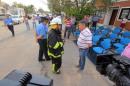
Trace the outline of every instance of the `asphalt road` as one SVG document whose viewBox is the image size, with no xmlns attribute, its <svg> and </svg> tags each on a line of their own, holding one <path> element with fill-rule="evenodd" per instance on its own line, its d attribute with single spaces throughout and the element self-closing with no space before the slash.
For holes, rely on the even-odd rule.
<svg viewBox="0 0 130 86">
<path fill-rule="evenodd" d="M 75 67 L 78 62 L 79 57 L 78 56 L 78 49 L 72 41 L 73 38 L 69 39 L 71 40 L 66 40 L 65 47 L 64 45 L 65 50 L 65 54 L 63 56 L 63 61 L 61 73 L 60 75 L 56 75 L 51 72 L 51 62 L 46 62 L 40 63 L 37 61 L 38 53 L 38 47 L 39 47 L 35 40 L 34 35 L 33 29 L 32 29 L 29 31 L 27 31 L 25 26 L 24 24 L 20 24 L 15 26 L 15 31 L 16 35 L 15 37 L 11 37 L 11 33 L 7 30 L 9 29 L 3 29 L 5 28 L 0 29 L 0 78 L 2 78 L 7 74 L 14 69 L 16 69 L 30 72 L 34 74 L 41 75 L 46 75 L 54 79 L 54 86 L 112 86 L 112 83 L 107 79 L 103 76 L 99 74 L 96 70 L 94 65 L 87 59 L 85 70 L 82 72 L 77 72 L 78 69 Z"/>
</svg>

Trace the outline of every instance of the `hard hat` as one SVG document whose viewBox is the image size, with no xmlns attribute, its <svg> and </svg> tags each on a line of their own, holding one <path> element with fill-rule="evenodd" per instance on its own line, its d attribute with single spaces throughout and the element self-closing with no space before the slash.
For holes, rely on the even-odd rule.
<svg viewBox="0 0 130 86">
<path fill-rule="evenodd" d="M 57 18 L 56 18 L 52 19 L 52 21 L 50 23 L 50 25 L 55 24 L 62 24 L 61 19 Z"/>
</svg>

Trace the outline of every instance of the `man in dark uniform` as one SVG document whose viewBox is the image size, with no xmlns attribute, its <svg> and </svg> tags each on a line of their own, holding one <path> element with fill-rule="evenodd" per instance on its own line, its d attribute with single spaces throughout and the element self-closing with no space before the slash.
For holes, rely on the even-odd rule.
<svg viewBox="0 0 130 86">
<path fill-rule="evenodd" d="M 15 36 L 13 23 L 12 17 L 11 19 L 9 15 L 6 15 L 6 19 L 4 19 L 5 28 L 7 26 L 10 31 L 12 32 L 12 36 L 14 37 Z"/>
<path fill-rule="evenodd" d="M 46 58 L 46 60 L 50 60 L 50 59 L 47 52 L 48 48 L 47 50 L 47 40 L 48 26 L 47 28 L 48 19 L 45 17 L 41 17 L 41 23 L 37 26 L 36 31 L 36 38 L 39 45 L 39 59 L 38 57 L 39 62 L 44 61 Z M 43 53 L 45 55 L 45 59 L 43 59 Z"/>
<path fill-rule="evenodd" d="M 60 19 L 55 18 L 50 22 L 51 28 L 51 29 L 48 34 L 48 55 L 51 57 L 52 61 L 52 72 L 56 74 L 60 74 L 60 68 L 62 64 L 62 54 L 64 53 L 63 46 L 63 41 L 61 37 L 61 33 L 60 28 L 61 21 L 58 20 Z"/>
</svg>

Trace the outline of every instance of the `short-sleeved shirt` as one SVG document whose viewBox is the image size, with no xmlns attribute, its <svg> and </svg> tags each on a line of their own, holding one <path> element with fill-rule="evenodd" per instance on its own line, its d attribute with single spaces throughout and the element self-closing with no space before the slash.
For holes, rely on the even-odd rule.
<svg viewBox="0 0 130 86">
<path fill-rule="evenodd" d="M 97 22 L 99 19 L 99 17 L 97 16 L 93 16 L 92 19 L 93 22 Z"/>
<path fill-rule="evenodd" d="M 48 27 L 43 23 L 41 23 L 37 26 L 36 31 L 37 36 L 43 36 L 43 39 L 47 39 Z"/>
<path fill-rule="evenodd" d="M 71 20 L 67 20 L 66 23 L 66 27 L 71 27 L 72 23 Z"/>
<path fill-rule="evenodd" d="M 82 31 L 81 32 L 78 39 L 77 43 L 79 48 L 85 49 L 88 48 L 88 43 L 91 44 L 92 44 L 92 35 L 91 31 L 87 28 L 86 28 Z"/>
<path fill-rule="evenodd" d="M 8 25 L 13 25 L 13 21 L 12 18 L 6 18 L 4 21 L 5 24 Z"/>
<path fill-rule="evenodd" d="M 38 16 L 37 15 L 36 20 L 40 21 L 42 19 L 40 18 L 42 17 Z"/>
</svg>

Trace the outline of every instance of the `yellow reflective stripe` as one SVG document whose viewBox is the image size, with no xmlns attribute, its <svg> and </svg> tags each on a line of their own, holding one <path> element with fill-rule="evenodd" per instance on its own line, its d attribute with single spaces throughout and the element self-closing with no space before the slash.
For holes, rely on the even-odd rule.
<svg viewBox="0 0 130 86">
<path fill-rule="evenodd" d="M 57 42 L 54 47 L 54 49 L 56 49 L 60 46 L 59 42 Z"/>
<path fill-rule="evenodd" d="M 50 44 L 49 47 L 51 48 Z"/>
<path fill-rule="evenodd" d="M 61 45 L 62 48 L 63 44 L 62 42 L 61 42 L 58 43 Z"/>
<path fill-rule="evenodd" d="M 52 72 L 55 72 L 55 64 L 52 64 Z"/>
<path fill-rule="evenodd" d="M 61 54 L 64 54 L 64 51 L 62 51 Z"/>
<path fill-rule="evenodd" d="M 48 55 L 54 57 L 54 58 L 58 58 L 62 56 L 60 55 L 58 55 L 56 56 L 49 52 L 49 49 L 48 51 Z"/>
</svg>

